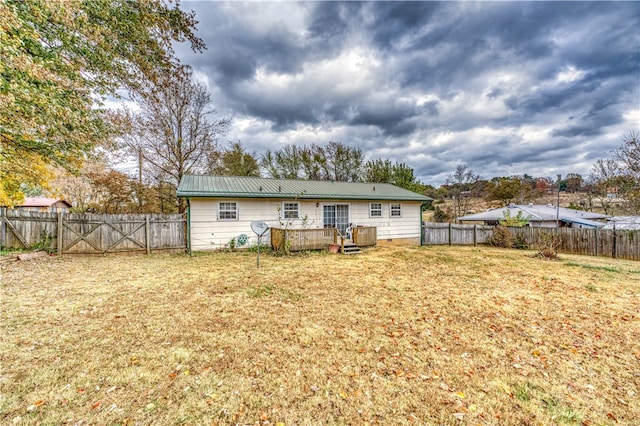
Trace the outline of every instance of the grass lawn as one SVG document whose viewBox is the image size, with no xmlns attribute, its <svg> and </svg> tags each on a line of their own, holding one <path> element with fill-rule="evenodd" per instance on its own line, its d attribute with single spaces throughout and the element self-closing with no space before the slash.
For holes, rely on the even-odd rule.
<svg viewBox="0 0 640 426">
<path fill-rule="evenodd" d="M 533 258 L 533 252 L 486 248 L 434 247 L 378 247 L 356 257 L 315 253 L 285 257 L 263 255 L 257 271 L 255 253 L 225 253 L 123 257 L 55 257 L 4 264 L 1 271 L 0 424 L 85 425 L 183 424 L 196 425 L 435 424 L 520 424 L 638 425 L 640 409 L 640 262 L 562 255 L 558 262 Z"/>
</svg>

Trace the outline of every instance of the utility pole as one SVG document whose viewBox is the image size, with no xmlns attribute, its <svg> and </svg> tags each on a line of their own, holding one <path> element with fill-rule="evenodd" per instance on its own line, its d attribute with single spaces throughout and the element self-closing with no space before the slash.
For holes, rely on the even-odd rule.
<svg viewBox="0 0 640 426">
<path fill-rule="evenodd" d="M 557 207 L 556 224 L 556 228 L 560 227 L 559 226 L 559 222 L 560 194 L 560 188 L 561 174 L 558 174 L 557 177 Z"/>
<path fill-rule="evenodd" d="M 139 167 L 138 174 L 139 184 L 142 185 L 143 175 L 143 171 L 142 173 L 143 167 L 143 159 L 142 150 L 141 147 L 138 151 L 138 169 Z"/>
<path fill-rule="evenodd" d="M 555 249 L 556 255 L 557 257 L 559 242 L 559 219 L 560 197 L 560 188 L 561 174 L 557 174 L 557 198 L 556 219 L 556 234 Z"/>
</svg>

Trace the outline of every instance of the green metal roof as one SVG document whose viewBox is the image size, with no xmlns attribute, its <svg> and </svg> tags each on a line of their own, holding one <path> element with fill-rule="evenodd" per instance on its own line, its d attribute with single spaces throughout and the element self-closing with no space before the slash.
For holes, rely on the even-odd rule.
<svg viewBox="0 0 640 426">
<path fill-rule="evenodd" d="M 427 201 L 433 200 L 431 198 L 390 184 L 295 180 L 273 179 L 250 177 L 184 175 L 177 190 L 178 197 L 189 198 L 200 197 L 243 198 L 278 198 L 368 200 Z"/>
</svg>

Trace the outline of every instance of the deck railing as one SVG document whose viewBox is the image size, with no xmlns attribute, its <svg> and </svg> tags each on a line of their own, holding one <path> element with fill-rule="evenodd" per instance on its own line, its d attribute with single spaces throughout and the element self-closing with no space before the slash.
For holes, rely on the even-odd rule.
<svg viewBox="0 0 640 426">
<path fill-rule="evenodd" d="M 327 249 L 330 244 L 337 244 L 344 248 L 345 238 L 336 228 L 294 229 L 271 228 L 271 244 L 274 250 L 280 250 L 297 251 Z M 352 231 L 352 239 L 355 244 L 361 246 L 372 246 L 376 244 L 377 231 L 375 227 L 354 227 Z"/>
<path fill-rule="evenodd" d="M 332 228 L 308 229 L 291 229 L 271 228 L 271 243 L 275 251 L 287 248 L 287 250 L 294 251 L 325 249 L 334 242 L 334 234 L 336 230 Z"/>
<path fill-rule="evenodd" d="M 352 237 L 353 243 L 361 247 L 370 246 L 376 245 L 377 241 L 377 228 L 375 227 L 358 226 L 352 228 Z"/>
</svg>

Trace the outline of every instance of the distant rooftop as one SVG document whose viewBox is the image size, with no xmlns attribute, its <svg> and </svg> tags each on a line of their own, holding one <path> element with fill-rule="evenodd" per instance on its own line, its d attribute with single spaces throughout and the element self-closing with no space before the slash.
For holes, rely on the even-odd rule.
<svg viewBox="0 0 640 426">
<path fill-rule="evenodd" d="M 573 223 L 577 223 L 588 226 L 599 227 L 605 223 L 595 221 L 608 218 L 607 215 L 579 210 L 570 209 L 562 207 L 558 208 L 552 205 L 535 205 L 531 204 L 525 205 L 512 205 L 490 210 L 481 213 L 469 215 L 458 218 L 458 220 L 465 221 L 495 221 L 504 220 L 506 210 L 512 219 L 520 213 L 522 218 L 528 218 L 531 222 L 542 221 L 555 221 L 557 217 L 560 221 Z"/>
<path fill-rule="evenodd" d="M 53 198 L 39 197 L 26 197 L 24 201 L 20 207 L 50 207 L 59 202 L 66 204 L 69 208 L 73 206 L 67 201 Z"/>
<path fill-rule="evenodd" d="M 640 216 L 615 216 L 608 219 L 607 224 L 602 228 L 605 229 L 630 230 L 640 230 Z"/>
</svg>

